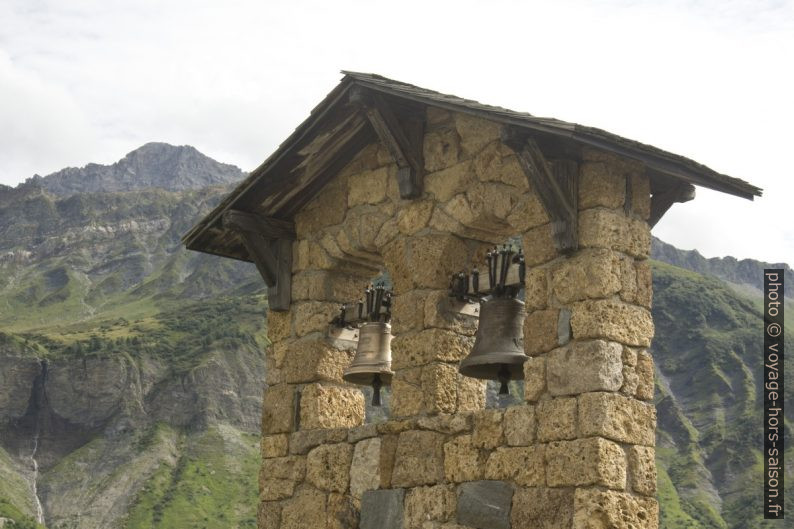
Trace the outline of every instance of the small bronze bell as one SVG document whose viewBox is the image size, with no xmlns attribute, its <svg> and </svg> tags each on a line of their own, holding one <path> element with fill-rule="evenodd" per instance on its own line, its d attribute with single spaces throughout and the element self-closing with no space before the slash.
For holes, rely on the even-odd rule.
<svg viewBox="0 0 794 529">
<path fill-rule="evenodd" d="M 480 317 L 474 346 L 470 354 L 460 364 L 459 371 L 462 375 L 474 378 L 498 380 L 502 383 L 499 394 L 508 394 L 507 381 L 523 379 L 523 364 L 529 358 L 524 354 L 523 341 L 523 326 L 525 315 L 524 302 L 511 297 L 496 297 L 481 303 Z"/>
<path fill-rule="evenodd" d="M 393 374 L 391 367 L 391 324 L 378 321 L 364 323 L 359 330 L 359 340 L 355 356 L 351 364 L 345 371 L 343 375 L 344 380 L 354 384 L 372 386 L 374 391 L 372 405 L 380 406 L 380 388 L 384 385 L 390 385 Z"/>
</svg>

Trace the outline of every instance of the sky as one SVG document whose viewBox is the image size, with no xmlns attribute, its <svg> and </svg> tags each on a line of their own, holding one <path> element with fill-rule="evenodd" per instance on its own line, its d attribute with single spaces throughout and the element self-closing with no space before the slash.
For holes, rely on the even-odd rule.
<svg viewBox="0 0 794 529">
<path fill-rule="evenodd" d="M 340 69 L 370 72 L 490 104 L 593 126 L 679 154 L 764 188 L 764 197 L 751 201 L 699 188 L 693 202 L 674 205 L 653 231 L 654 235 L 682 249 L 696 249 L 708 257 L 728 255 L 794 264 L 794 231 L 791 129 L 794 118 L 794 0 L 614 1 L 347 1 L 57 0 L 0 0 L 0 184 L 15 185 L 34 174 L 46 175 L 67 166 L 114 162 L 145 142 L 158 141 L 193 146 L 213 158 L 251 170 L 263 161 L 341 79 Z"/>
</svg>

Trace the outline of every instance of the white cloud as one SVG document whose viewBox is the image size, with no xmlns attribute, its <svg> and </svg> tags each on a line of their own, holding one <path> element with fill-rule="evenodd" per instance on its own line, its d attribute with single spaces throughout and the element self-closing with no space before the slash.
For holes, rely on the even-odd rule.
<svg viewBox="0 0 794 529">
<path fill-rule="evenodd" d="M 675 245 L 699 248 L 705 255 L 731 255 L 794 262 L 794 227 L 769 227 L 791 219 L 785 208 L 794 186 L 787 174 L 788 124 L 794 120 L 794 71 L 786 66 L 794 54 L 794 3 L 787 1 L 585 1 L 403 2 L 398 9 L 393 2 L 133 1 L 50 1 L 12 0 L 0 3 L 0 49 L 6 52 L 0 64 L 0 97 L 17 102 L 11 110 L 0 107 L 0 181 L 11 183 L 70 164 L 113 161 L 148 140 L 191 145 L 218 159 L 250 169 L 261 163 L 338 81 L 340 69 L 371 71 L 435 89 L 507 107 L 595 126 L 694 158 L 717 170 L 749 180 L 765 189 L 765 197 L 753 202 L 701 190 L 695 202 L 674 206 L 654 232 Z"/>
</svg>

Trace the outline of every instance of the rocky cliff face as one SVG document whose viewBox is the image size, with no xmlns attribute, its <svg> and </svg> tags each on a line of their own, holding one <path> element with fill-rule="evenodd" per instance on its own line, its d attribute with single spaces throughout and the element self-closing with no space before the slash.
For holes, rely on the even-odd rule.
<svg viewBox="0 0 794 529">
<path fill-rule="evenodd" d="M 258 450 L 257 432 L 264 384 L 264 292 L 254 267 L 184 251 L 179 237 L 243 176 L 239 169 L 208 159 L 192 148 L 149 143 L 111 166 L 90 165 L 31 180 L 15 188 L 0 187 L 0 495 L 0 516 L 33 527 L 37 518 L 51 528 L 168 527 L 253 526 Z M 179 506 L 195 496 L 198 485 L 214 492 L 188 513 Z"/>
<path fill-rule="evenodd" d="M 227 184 L 241 180 L 244 175 L 240 169 L 232 165 L 220 163 L 205 156 L 191 146 L 172 146 L 167 143 L 148 143 L 126 155 L 123 159 L 111 165 L 89 164 L 82 168 L 67 168 L 44 177 L 35 176 L 27 180 L 23 186 L 39 186 L 53 194 L 64 195 L 86 192 L 114 192 L 153 188 L 177 191 Z"/>
</svg>

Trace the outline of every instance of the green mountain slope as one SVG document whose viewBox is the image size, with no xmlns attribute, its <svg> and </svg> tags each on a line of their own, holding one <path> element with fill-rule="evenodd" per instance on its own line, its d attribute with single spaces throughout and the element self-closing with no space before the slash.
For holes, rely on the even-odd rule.
<svg viewBox="0 0 794 529">
<path fill-rule="evenodd" d="M 775 521 L 763 521 L 761 513 L 762 495 L 761 472 L 762 428 L 762 317 L 759 300 L 742 296 L 722 280 L 661 263 L 654 262 L 654 316 L 656 335 L 652 347 L 657 370 L 656 406 L 658 415 L 657 458 L 659 469 L 659 490 L 663 527 L 676 528 L 722 528 L 779 527 Z M 792 411 L 787 409 L 786 422 L 790 439 Z M 788 503 L 792 501 L 790 478 L 787 485 Z M 791 402 L 792 387 L 787 385 L 785 396 Z M 786 367 L 786 375 L 791 381 L 792 367 L 790 362 Z M 788 461 L 794 460 L 794 450 L 788 448 Z M 789 315 L 794 315 L 794 304 L 788 302 Z"/>
</svg>

